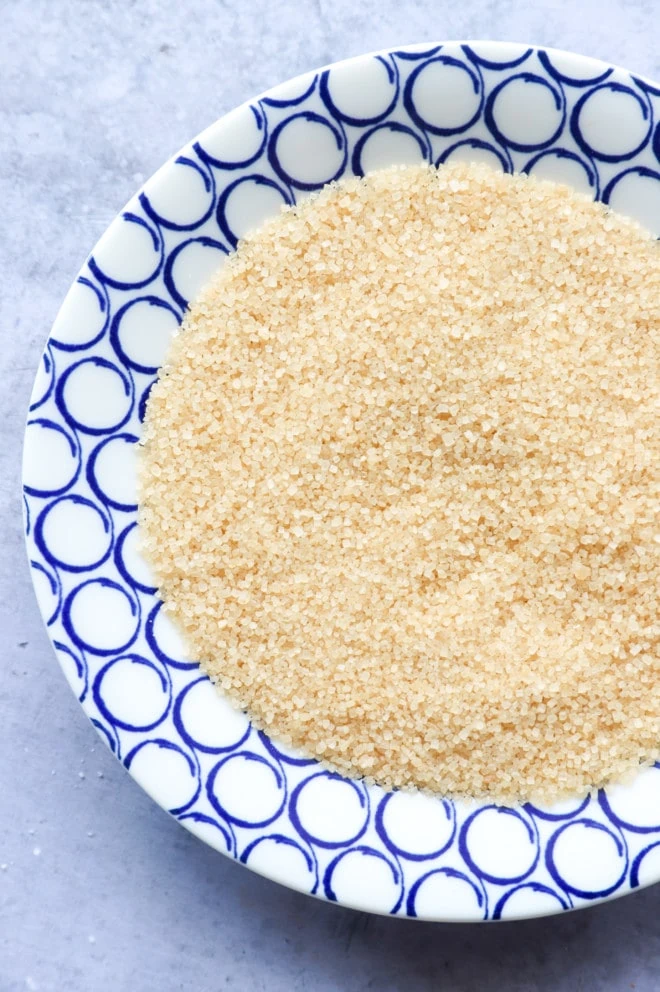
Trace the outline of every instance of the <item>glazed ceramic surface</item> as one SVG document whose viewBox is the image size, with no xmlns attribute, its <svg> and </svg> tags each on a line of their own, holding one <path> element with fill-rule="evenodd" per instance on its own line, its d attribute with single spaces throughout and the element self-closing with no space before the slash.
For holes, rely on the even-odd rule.
<svg viewBox="0 0 660 992">
<path fill-rule="evenodd" d="M 403 792 L 390 794 L 324 770 L 252 728 L 247 716 L 233 709 L 184 654 L 176 631 L 164 614 L 148 567 L 137 551 L 135 458 L 148 392 L 186 307 L 247 231 L 282 208 L 333 180 L 396 163 L 474 161 L 567 183 L 660 232 L 660 88 L 632 73 L 575 55 L 518 45 L 476 42 L 420 45 L 352 59 L 286 82 L 226 116 L 197 137 L 145 184 L 110 226 L 84 265 L 52 328 L 35 382 L 24 448 L 25 531 L 33 579 L 43 617 L 64 672 L 95 728 L 138 783 L 163 807 L 203 840 L 249 867 L 298 890 L 365 910 L 441 920 L 482 920 L 550 914 L 618 895 L 660 879 L 660 768 L 645 770 L 633 783 L 550 808 L 472 805 Z"/>
</svg>

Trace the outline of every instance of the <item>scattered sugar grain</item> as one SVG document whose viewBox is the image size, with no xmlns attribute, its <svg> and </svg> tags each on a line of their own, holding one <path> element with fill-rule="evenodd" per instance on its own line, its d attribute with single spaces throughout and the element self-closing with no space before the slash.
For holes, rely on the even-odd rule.
<svg viewBox="0 0 660 992">
<path fill-rule="evenodd" d="M 244 242 L 189 310 L 149 398 L 139 470 L 141 535 L 168 611 L 197 660 L 225 694 L 271 735 L 341 770 L 384 785 L 511 802 L 528 799 L 548 802 L 602 785 L 658 758 L 660 737 L 658 513 L 660 489 L 659 393 L 660 257 L 657 243 L 636 224 L 559 185 L 463 165 L 393 169 L 334 185 L 270 221 Z"/>
</svg>

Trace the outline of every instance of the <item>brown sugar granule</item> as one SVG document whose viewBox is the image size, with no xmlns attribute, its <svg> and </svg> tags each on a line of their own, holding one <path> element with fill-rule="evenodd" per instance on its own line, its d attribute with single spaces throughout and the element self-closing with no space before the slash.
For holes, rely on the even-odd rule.
<svg viewBox="0 0 660 992">
<path fill-rule="evenodd" d="M 642 228 L 565 187 L 475 166 L 394 168 L 329 186 L 248 237 L 189 310 L 149 399 L 140 468 L 142 545 L 155 570 L 166 608 L 202 667 L 228 696 L 273 736 L 348 773 L 392 787 L 409 786 L 503 802 L 549 801 L 603 784 L 657 758 L 660 751 L 659 623 L 656 600 L 660 576 L 660 437 L 659 433 L 660 247 Z"/>
</svg>

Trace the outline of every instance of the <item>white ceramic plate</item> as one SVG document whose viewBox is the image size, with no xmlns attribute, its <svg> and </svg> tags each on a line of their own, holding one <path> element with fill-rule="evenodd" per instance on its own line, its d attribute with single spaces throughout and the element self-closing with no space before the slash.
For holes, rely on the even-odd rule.
<svg viewBox="0 0 660 992">
<path fill-rule="evenodd" d="M 186 305 L 245 233 L 268 216 L 331 180 L 395 163 L 475 160 L 571 184 L 660 232 L 660 88 L 630 73 L 577 55 L 517 45 L 476 42 L 419 45 L 339 63 L 276 87 L 213 124 L 152 177 L 111 224 L 81 270 L 52 328 L 35 383 L 27 426 L 23 470 L 26 539 L 38 601 L 63 670 L 98 732 L 142 787 L 187 828 L 225 854 L 293 888 L 361 909 L 438 920 L 479 920 L 544 915 L 614 897 L 660 878 L 660 768 L 647 770 L 630 785 L 552 808 L 475 806 L 401 792 L 394 794 L 328 773 L 304 757 L 277 746 L 225 702 L 196 667 L 183 657 L 179 637 L 162 612 L 149 570 L 136 551 L 135 450 L 147 395 Z"/>
</svg>

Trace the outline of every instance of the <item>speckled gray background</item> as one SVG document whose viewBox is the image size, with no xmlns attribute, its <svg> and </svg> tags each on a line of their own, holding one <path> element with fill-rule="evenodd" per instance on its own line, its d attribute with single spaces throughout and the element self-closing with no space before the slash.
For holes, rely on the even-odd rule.
<svg viewBox="0 0 660 992">
<path fill-rule="evenodd" d="M 660 985 L 660 885 L 611 904 L 550 920 L 477 926 L 440 925 L 376 918 L 317 902 L 259 878 L 208 849 L 183 831 L 142 793 L 99 742 L 59 672 L 37 612 L 24 559 L 18 491 L 23 422 L 34 370 L 52 319 L 88 250 L 138 185 L 185 141 L 231 107 L 281 80 L 320 64 L 382 47 L 432 39 L 494 38 L 533 42 L 582 51 L 660 79 L 659 0 L 419 0 L 17 0 L 0 0 L 0 409 L 0 502 L 4 539 L 0 567 L 0 621 L 5 643 L 0 666 L 0 992 L 214 992 L 230 988 L 246 992 L 400 992 L 579 992 L 656 992 Z"/>
</svg>

